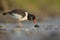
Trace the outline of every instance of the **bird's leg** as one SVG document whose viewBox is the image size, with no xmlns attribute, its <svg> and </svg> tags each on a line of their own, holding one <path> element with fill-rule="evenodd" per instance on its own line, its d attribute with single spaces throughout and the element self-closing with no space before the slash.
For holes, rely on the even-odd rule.
<svg viewBox="0 0 60 40">
<path fill-rule="evenodd" d="M 18 26 L 19 28 L 23 28 L 22 23 L 22 22 L 18 20 Z"/>
</svg>

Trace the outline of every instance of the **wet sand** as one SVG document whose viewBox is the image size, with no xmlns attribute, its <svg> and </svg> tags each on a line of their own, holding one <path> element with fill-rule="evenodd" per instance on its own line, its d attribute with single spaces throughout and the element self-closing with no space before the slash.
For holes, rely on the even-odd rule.
<svg viewBox="0 0 60 40">
<path fill-rule="evenodd" d="M 8 33 L 5 31 L 0 31 L 0 40 L 9 40 L 8 37 Z"/>
</svg>

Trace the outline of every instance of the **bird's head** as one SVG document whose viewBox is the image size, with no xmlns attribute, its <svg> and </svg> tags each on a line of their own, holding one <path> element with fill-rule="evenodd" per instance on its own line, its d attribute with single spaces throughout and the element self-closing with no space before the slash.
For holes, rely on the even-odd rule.
<svg viewBox="0 0 60 40">
<path fill-rule="evenodd" d="M 35 24 L 37 24 L 37 20 L 35 16 L 32 14 L 28 14 L 28 20 L 34 21 Z"/>
</svg>

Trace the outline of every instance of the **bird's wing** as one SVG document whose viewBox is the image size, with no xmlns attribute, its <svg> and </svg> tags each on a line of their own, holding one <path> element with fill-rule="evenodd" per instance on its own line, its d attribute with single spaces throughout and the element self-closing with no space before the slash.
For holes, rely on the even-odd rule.
<svg viewBox="0 0 60 40">
<path fill-rule="evenodd" d="M 16 17 L 22 18 L 24 16 L 17 14 L 12 14 Z"/>
</svg>

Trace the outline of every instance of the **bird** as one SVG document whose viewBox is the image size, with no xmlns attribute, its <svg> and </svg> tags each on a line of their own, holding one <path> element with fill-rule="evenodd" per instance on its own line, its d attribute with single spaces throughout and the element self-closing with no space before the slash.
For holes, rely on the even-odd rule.
<svg viewBox="0 0 60 40">
<path fill-rule="evenodd" d="M 34 22 L 34 24 L 37 24 L 37 20 L 35 15 L 31 14 L 27 11 L 22 9 L 13 9 L 13 10 L 6 12 L 3 13 L 3 15 L 8 15 L 13 18 L 18 19 L 20 21 L 22 21 L 29 20 Z"/>
</svg>

